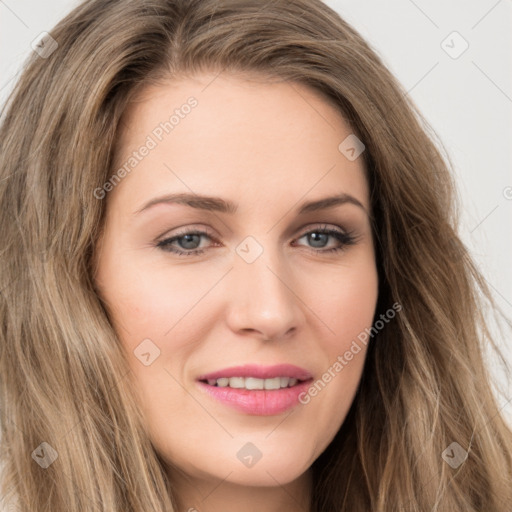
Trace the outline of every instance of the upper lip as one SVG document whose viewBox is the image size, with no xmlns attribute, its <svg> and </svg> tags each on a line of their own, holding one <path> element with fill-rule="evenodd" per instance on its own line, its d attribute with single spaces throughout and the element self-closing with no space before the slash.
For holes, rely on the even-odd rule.
<svg viewBox="0 0 512 512">
<path fill-rule="evenodd" d="M 269 366 L 250 364 L 245 365 L 236 366 L 223 369 L 199 376 L 197 380 L 202 380 L 237 377 L 253 377 L 262 379 L 266 379 L 278 377 L 286 377 L 295 378 L 298 380 L 308 380 L 313 377 L 306 369 L 290 364 L 281 364 Z"/>
</svg>

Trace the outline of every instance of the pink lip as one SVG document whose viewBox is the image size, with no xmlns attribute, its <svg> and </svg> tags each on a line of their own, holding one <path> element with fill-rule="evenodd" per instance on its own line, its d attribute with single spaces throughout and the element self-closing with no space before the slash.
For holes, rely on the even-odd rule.
<svg viewBox="0 0 512 512">
<path fill-rule="evenodd" d="M 216 400 L 241 412 L 252 415 L 268 416 L 282 413 L 298 404 L 301 393 L 306 392 L 312 382 L 312 376 L 307 370 L 293 365 L 284 364 L 271 366 L 247 365 L 228 368 L 207 374 L 199 377 L 198 382 L 200 389 Z M 273 378 L 278 376 L 294 378 L 302 381 L 293 386 L 276 390 L 251 390 L 235 388 L 211 386 L 206 381 L 210 379 L 237 377 Z"/>
<path fill-rule="evenodd" d="M 295 365 L 283 364 L 278 365 L 269 366 L 255 365 L 246 365 L 227 368 L 199 376 L 197 380 L 203 380 L 236 377 L 252 377 L 264 379 L 278 377 L 286 377 L 295 378 L 299 380 L 307 380 L 312 378 L 312 375 L 306 370 Z"/>
</svg>

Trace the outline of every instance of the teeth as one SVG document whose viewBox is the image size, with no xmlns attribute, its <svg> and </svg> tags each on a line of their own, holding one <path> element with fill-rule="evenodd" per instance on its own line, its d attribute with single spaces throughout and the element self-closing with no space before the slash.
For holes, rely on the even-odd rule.
<svg viewBox="0 0 512 512">
<path fill-rule="evenodd" d="M 234 388 L 244 388 L 245 386 L 245 379 L 242 377 L 233 377 L 229 378 L 229 387 Z"/>
<path fill-rule="evenodd" d="M 264 384 L 266 382 L 262 379 L 249 377 L 244 379 L 245 381 L 245 388 L 251 390 L 256 390 L 256 389 L 260 390 L 264 389 Z"/>
<path fill-rule="evenodd" d="M 264 388 L 268 390 L 277 389 L 281 388 L 280 387 L 280 377 L 274 377 L 276 378 L 265 379 L 264 382 Z"/>
<path fill-rule="evenodd" d="M 229 387 L 238 389 L 259 390 L 276 390 L 282 388 L 290 387 L 296 385 L 298 381 L 296 378 L 282 377 L 263 379 L 251 377 L 243 378 L 245 377 L 230 377 L 232 378 L 207 379 L 208 385 L 220 387 Z"/>
</svg>

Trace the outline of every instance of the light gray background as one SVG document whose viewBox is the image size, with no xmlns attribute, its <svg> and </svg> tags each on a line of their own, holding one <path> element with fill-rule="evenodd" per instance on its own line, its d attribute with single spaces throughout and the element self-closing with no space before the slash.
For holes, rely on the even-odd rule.
<svg viewBox="0 0 512 512">
<path fill-rule="evenodd" d="M 512 0 L 433 1 L 419 0 L 393 0 L 385 2 L 374 0 L 327 0 L 328 4 L 350 23 L 366 38 L 403 85 L 442 140 L 454 163 L 462 207 L 461 235 L 483 272 L 504 312 L 512 318 L 512 274 L 511 270 L 512 238 L 512 177 L 511 173 L 512 95 Z M 0 0 L 0 103 L 4 102 L 14 84 L 22 62 L 31 50 L 30 43 L 43 31 L 51 31 L 52 26 L 79 2 L 66 0 Z M 462 40 L 449 35 L 457 31 L 470 47 L 456 59 L 448 55 L 441 45 L 450 45 L 455 53 L 461 46 Z M 508 388 L 499 399 L 506 413 L 512 419 L 512 389 Z M 512 365 L 512 343 L 500 336 L 499 340 Z M 503 386 L 505 380 L 493 363 L 493 371 Z"/>
</svg>

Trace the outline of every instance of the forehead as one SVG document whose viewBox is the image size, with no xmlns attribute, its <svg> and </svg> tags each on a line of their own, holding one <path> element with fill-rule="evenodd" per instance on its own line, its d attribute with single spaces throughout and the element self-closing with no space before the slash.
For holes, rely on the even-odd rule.
<svg viewBox="0 0 512 512">
<path fill-rule="evenodd" d="M 367 184 L 362 156 L 351 162 L 338 147 L 354 132 L 334 104 L 317 91 L 303 84 L 228 74 L 205 74 L 168 81 L 142 88 L 127 109 L 122 120 L 115 161 L 116 168 L 129 163 L 134 164 L 127 176 L 114 192 L 135 200 L 153 194 L 176 190 L 201 193 L 216 191 L 221 196 L 223 191 L 234 200 L 253 199 L 286 201 L 287 197 L 296 199 L 307 194 L 316 195 L 341 191 L 353 194 L 369 209 Z M 152 147 L 140 161 L 129 160 L 143 146 Z"/>
</svg>

